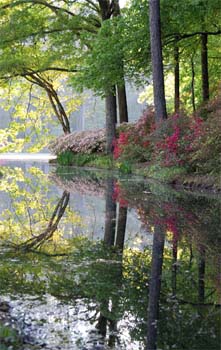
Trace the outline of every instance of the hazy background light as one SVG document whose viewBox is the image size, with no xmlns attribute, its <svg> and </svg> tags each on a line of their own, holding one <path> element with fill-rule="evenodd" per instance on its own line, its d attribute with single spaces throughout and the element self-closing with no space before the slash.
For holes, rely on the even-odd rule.
<svg viewBox="0 0 221 350">
<path fill-rule="evenodd" d="M 128 0 L 119 0 L 119 3 L 121 8 L 125 6 L 127 1 Z"/>
</svg>

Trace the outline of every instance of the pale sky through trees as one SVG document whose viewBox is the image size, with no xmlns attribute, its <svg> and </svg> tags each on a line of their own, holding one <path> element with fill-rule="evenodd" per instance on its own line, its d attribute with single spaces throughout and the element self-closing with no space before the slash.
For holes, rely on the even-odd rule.
<svg viewBox="0 0 221 350">
<path fill-rule="evenodd" d="M 124 7 L 126 3 L 127 0 L 119 0 L 120 7 Z"/>
</svg>

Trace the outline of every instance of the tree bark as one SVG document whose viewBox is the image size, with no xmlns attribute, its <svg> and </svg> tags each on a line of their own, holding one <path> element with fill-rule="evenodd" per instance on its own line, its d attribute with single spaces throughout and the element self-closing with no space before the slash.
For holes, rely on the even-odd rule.
<svg viewBox="0 0 221 350">
<path fill-rule="evenodd" d="M 117 88 L 118 101 L 119 113 L 119 119 L 120 123 L 127 122 L 128 122 L 128 112 L 127 103 L 126 88 L 124 76 L 124 71 L 123 58 L 122 56 L 121 68 L 122 72 L 121 73 L 122 84 L 120 86 L 118 83 Z M 121 15 L 119 3 L 119 0 L 113 0 L 113 16 L 116 17 L 120 16 Z"/>
<path fill-rule="evenodd" d="M 177 45 L 177 43 L 175 43 L 174 52 L 174 60 L 175 64 L 174 71 L 174 79 L 175 77 L 174 86 L 174 107 L 175 113 L 178 113 L 180 109 L 180 77 L 179 60 L 179 48 Z"/>
<path fill-rule="evenodd" d="M 196 111 L 195 100 L 195 74 L 194 61 L 192 56 L 191 61 L 191 76 L 192 74 L 191 81 L 191 96 L 193 111 L 194 112 Z"/>
<path fill-rule="evenodd" d="M 153 350 L 157 348 L 157 325 L 159 308 L 159 304 L 161 285 L 161 280 L 163 260 L 163 256 L 165 236 L 162 227 L 156 224 L 155 228 L 153 242 L 152 253 L 151 272 L 149 288 L 148 314 L 147 333 L 147 346 L 146 350 Z"/>
<path fill-rule="evenodd" d="M 208 42 L 208 35 L 206 34 L 202 34 L 201 37 L 201 59 L 202 77 L 202 94 L 203 102 L 207 102 L 209 99 L 209 82 L 208 63 L 208 50 L 207 46 Z"/>
<path fill-rule="evenodd" d="M 116 96 L 112 93 L 111 93 L 105 97 L 106 118 L 106 153 L 108 154 L 112 154 L 113 150 L 113 142 L 116 136 L 116 122 L 117 118 L 116 101 Z"/>
<path fill-rule="evenodd" d="M 105 101 L 106 123 L 106 153 L 108 154 L 112 154 L 113 152 L 113 142 L 116 136 L 117 111 L 116 97 L 114 93 L 111 90 L 106 92 Z M 110 0 L 98 0 L 101 16 L 102 21 L 109 20 L 112 15 L 113 10 L 113 6 Z M 108 41 L 108 36 L 107 39 Z"/>
<path fill-rule="evenodd" d="M 160 0 L 149 0 L 150 35 L 151 43 L 151 54 L 153 77 L 154 96 L 155 112 L 155 118 L 156 122 L 160 122 L 162 120 L 167 118 L 166 103 L 165 99 L 164 80 L 163 65 L 162 52 L 161 33 L 160 10 Z"/>
<path fill-rule="evenodd" d="M 124 84 L 121 86 L 118 85 L 117 88 L 118 101 L 119 113 L 119 118 L 120 124 L 126 122 L 127 124 L 128 120 L 128 114 L 127 101 L 126 90 L 125 81 Z M 123 80 L 124 82 L 124 78 L 122 78 Z"/>
</svg>

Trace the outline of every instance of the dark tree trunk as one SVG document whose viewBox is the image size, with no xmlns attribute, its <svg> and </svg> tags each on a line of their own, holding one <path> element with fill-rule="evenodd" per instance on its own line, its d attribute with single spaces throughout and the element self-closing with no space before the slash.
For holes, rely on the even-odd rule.
<svg viewBox="0 0 221 350">
<path fill-rule="evenodd" d="M 113 150 L 113 142 L 116 135 L 117 112 L 116 96 L 115 95 L 111 90 L 106 92 L 105 100 L 106 122 L 106 150 L 107 154 L 112 154 Z M 102 22 L 103 21 L 110 19 L 112 15 L 113 11 L 113 6 L 110 0 L 98 0 Z M 108 41 L 108 36 L 107 39 Z"/>
<path fill-rule="evenodd" d="M 119 107 L 119 119 L 120 123 L 127 122 L 128 122 L 128 111 L 127 104 L 126 89 L 124 77 L 124 71 L 123 58 L 122 56 L 121 72 L 122 70 L 121 75 L 122 83 L 121 85 L 117 85 L 118 105 Z M 112 1 L 113 5 L 113 16 L 116 17 L 121 15 L 120 11 L 119 0 L 114 0 Z"/>
<path fill-rule="evenodd" d="M 160 10 L 160 0 L 149 0 L 150 33 L 151 45 L 151 54 L 153 77 L 154 96 L 155 112 L 155 116 L 156 122 L 160 122 L 162 120 L 167 118 L 166 106 L 164 86 L 164 78 L 163 67 L 162 52 L 161 33 Z"/>
<path fill-rule="evenodd" d="M 127 208 L 119 206 L 119 211 L 118 216 L 117 229 L 116 244 L 117 248 L 122 252 L 123 251 L 125 235 L 127 218 Z"/>
<path fill-rule="evenodd" d="M 159 308 L 159 304 L 161 285 L 162 266 L 163 262 L 163 256 L 165 236 L 162 227 L 156 224 L 154 233 L 152 253 L 151 272 L 149 288 L 148 314 L 147 333 L 147 346 L 146 350 L 153 350 L 157 348 L 157 324 Z"/>
<path fill-rule="evenodd" d="M 207 46 L 208 42 L 208 35 L 206 34 L 202 34 L 201 37 L 201 59 L 202 77 L 202 94 L 203 102 L 204 102 L 208 101 L 209 97 L 209 82 L 208 63 L 208 50 Z"/>
<path fill-rule="evenodd" d="M 125 83 L 121 86 L 117 86 L 118 103 L 119 109 L 119 117 L 120 123 L 127 122 L 128 122 L 128 112 L 127 103 L 126 90 Z"/>
<path fill-rule="evenodd" d="M 112 154 L 113 150 L 113 142 L 116 136 L 116 123 L 117 117 L 116 100 L 116 96 L 112 93 L 105 97 L 106 117 L 106 150 L 107 154 Z"/>
<path fill-rule="evenodd" d="M 116 218 L 116 204 L 114 200 L 113 201 L 114 185 L 114 180 L 110 178 L 107 179 L 106 199 L 105 220 L 105 225 L 104 242 L 109 246 L 110 246 L 114 245 L 115 239 Z"/>
<path fill-rule="evenodd" d="M 175 82 L 174 83 L 174 107 L 175 113 L 178 113 L 180 108 L 180 77 L 179 60 L 179 48 L 175 42 L 174 53 L 174 60 L 175 64 L 174 71 Z"/>
<path fill-rule="evenodd" d="M 191 95 L 192 103 L 193 111 L 194 113 L 196 109 L 195 102 L 195 74 L 194 61 L 192 56 L 191 61 L 191 76 L 192 74 L 191 83 Z"/>
</svg>

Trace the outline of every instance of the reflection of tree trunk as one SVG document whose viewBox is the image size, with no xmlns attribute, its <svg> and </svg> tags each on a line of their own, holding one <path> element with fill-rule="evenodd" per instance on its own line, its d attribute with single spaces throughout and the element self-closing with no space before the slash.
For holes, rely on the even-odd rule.
<svg viewBox="0 0 221 350">
<path fill-rule="evenodd" d="M 156 349 L 157 339 L 157 324 L 159 308 L 159 304 L 161 284 L 161 280 L 163 259 L 164 244 L 165 238 L 163 230 L 160 225 L 155 225 L 155 229 L 154 233 L 152 253 L 151 272 L 149 288 L 148 314 L 147 333 L 147 350 L 152 350 Z"/>
<path fill-rule="evenodd" d="M 114 245 L 115 237 L 116 217 L 116 204 L 114 200 L 113 201 L 114 185 L 114 181 L 111 177 L 107 179 L 106 199 L 105 223 L 105 227 L 104 240 L 105 243 L 110 246 Z"/>
<path fill-rule="evenodd" d="M 69 192 L 65 191 L 64 191 L 62 196 L 55 208 L 48 224 L 47 228 L 39 235 L 34 237 L 23 243 L 19 246 L 19 249 L 25 250 L 32 249 L 36 249 L 40 247 L 44 243 L 50 239 L 53 235 L 53 234 L 57 229 L 58 225 L 64 214 L 67 206 L 69 202 L 70 194 Z"/>
<path fill-rule="evenodd" d="M 117 112 L 116 101 L 116 97 L 113 93 L 109 93 L 105 98 L 106 114 L 106 150 L 107 154 L 111 154 L 113 151 L 113 142 L 116 136 L 116 130 Z"/>
<path fill-rule="evenodd" d="M 200 254 L 199 258 L 198 271 L 198 299 L 200 303 L 203 303 L 205 298 L 205 249 L 202 245 L 199 250 L 199 254 Z"/>
<path fill-rule="evenodd" d="M 102 312 L 103 311 L 107 312 L 108 308 L 108 303 L 107 301 L 103 301 L 101 306 L 102 310 L 100 313 L 96 327 L 101 335 L 104 337 L 106 336 L 107 330 L 107 317 L 104 316 Z"/>
<path fill-rule="evenodd" d="M 115 319 L 115 315 L 118 310 L 119 306 L 119 296 L 112 295 L 106 298 L 108 299 L 102 301 L 100 314 L 96 328 L 97 327 L 101 335 L 105 337 L 107 332 L 107 327 L 109 324 L 110 335 L 108 341 L 108 346 L 113 347 L 115 343 L 117 335 L 116 336 L 117 328 L 117 320 Z M 114 181 L 111 177 L 107 179 L 106 200 L 105 225 L 104 242 L 109 246 L 114 246 L 115 241 L 116 221 L 116 204 L 113 199 L 114 189 Z M 127 208 L 119 208 L 118 222 L 116 242 L 116 246 L 120 249 L 121 253 L 123 250 L 126 224 L 127 212 Z M 116 271 L 116 282 L 117 286 L 121 287 L 122 271 L 122 264 L 117 265 L 113 267 Z M 111 309 L 109 309 L 109 301 L 111 298 Z M 118 257 L 122 260 L 122 253 Z M 106 318 L 105 313 L 111 316 Z"/>
<path fill-rule="evenodd" d="M 172 293 L 174 297 L 176 294 L 176 285 L 177 269 L 177 254 L 178 242 L 177 237 L 174 237 L 173 240 L 173 246 L 172 250 L 173 252 L 172 269 Z"/>
<path fill-rule="evenodd" d="M 117 225 L 117 230 L 116 243 L 117 249 L 118 247 L 121 252 L 123 251 L 125 235 L 127 218 L 127 209 L 128 208 L 119 206 L 118 220 Z"/>
</svg>

